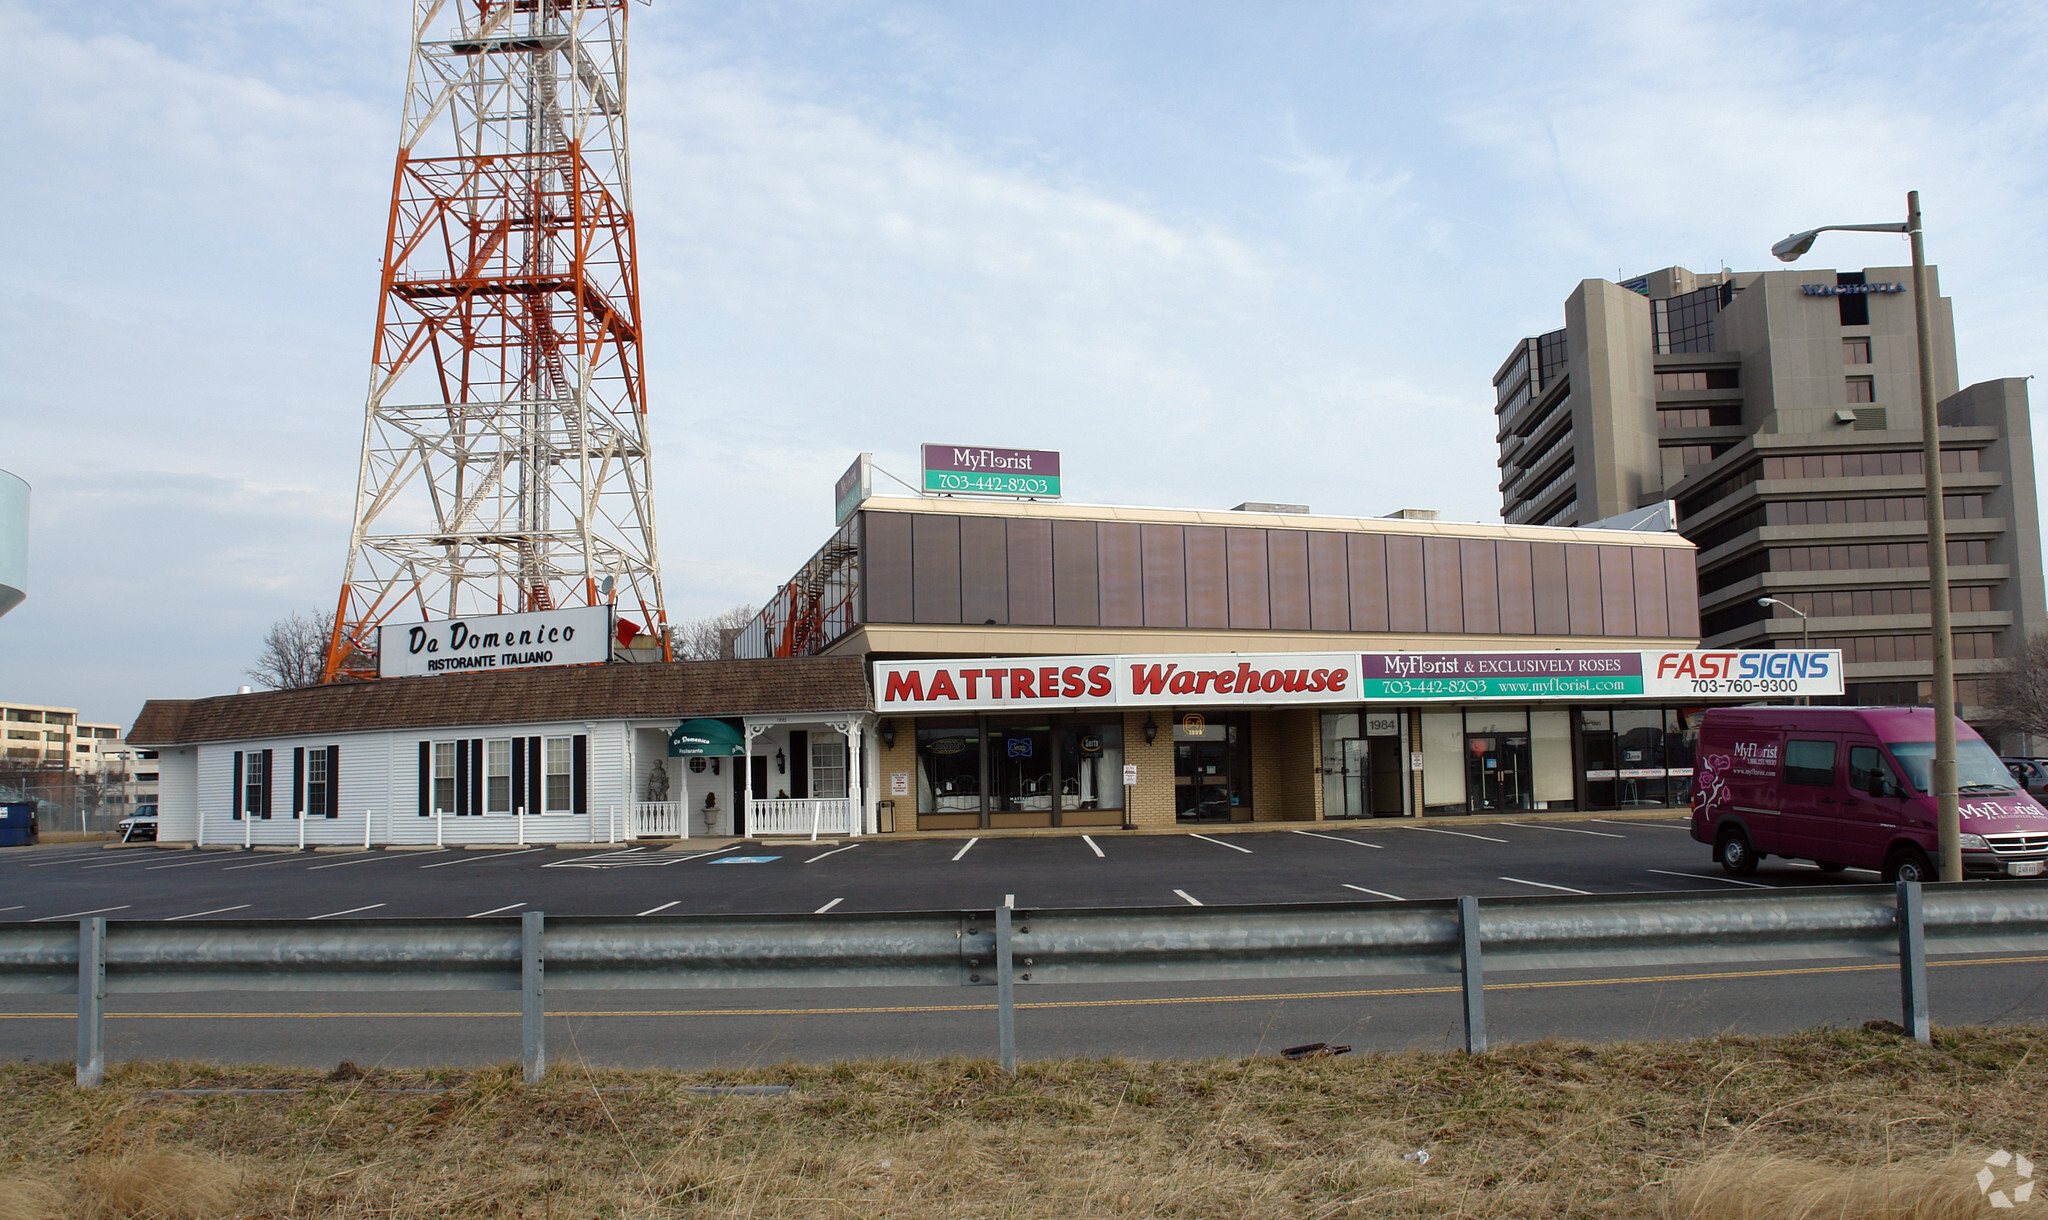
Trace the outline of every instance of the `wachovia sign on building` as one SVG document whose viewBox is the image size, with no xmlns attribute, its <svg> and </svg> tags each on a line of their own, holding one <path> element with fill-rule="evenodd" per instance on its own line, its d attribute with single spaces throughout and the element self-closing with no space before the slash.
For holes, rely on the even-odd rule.
<svg viewBox="0 0 2048 1220">
<path fill-rule="evenodd" d="M 930 444 L 922 445 L 923 488 L 926 492 L 1055 498 L 1060 496 L 1060 456 L 1059 452 Z"/>
<path fill-rule="evenodd" d="M 403 677 L 600 663 L 610 660 L 612 634 L 610 606 L 566 608 L 528 613 L 439 620 L 422 623 L 392 623 L 379 627 L 378 677 Z"/>
</svg>

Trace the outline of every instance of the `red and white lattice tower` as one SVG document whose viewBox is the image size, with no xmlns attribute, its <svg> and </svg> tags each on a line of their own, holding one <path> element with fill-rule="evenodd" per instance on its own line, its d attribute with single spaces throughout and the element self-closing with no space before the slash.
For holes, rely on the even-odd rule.
<svg viewBox="0 0 2048 1220">
<path fill-rule="evenodd" d="M 384 623 L 612 603 L 669 649 L 655 535 L 626 124 L 627 0 L 417 0 L 409 80 L 394 179 L 350 549 L 325 666 L 325 680 L 376 676 L 376 628 Z"/>
</svg>

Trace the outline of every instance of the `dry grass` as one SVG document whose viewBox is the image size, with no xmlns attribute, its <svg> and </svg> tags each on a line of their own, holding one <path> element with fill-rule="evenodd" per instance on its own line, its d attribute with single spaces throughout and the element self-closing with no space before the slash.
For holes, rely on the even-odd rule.
<svg viewBox="0 0 2048 1220">
<path fill-rule="evenodd" d="M 170 1063 L 115 1066 L 104 1089 L 79 1094 L 62 1066 L 0 1065 L 0 1220 L 94 1217 L 546 1218 L 706 1216 L 1303 1218 L 1378 1217 L 1942 1218 L 1989 1214 L 1973 1176 L 1990 1150 L 2048 1154 L 2048 1029 L 1945 1030 L 1930 1049 L 1875 1030 L 1595 1047 L 1558 1043 L 1515 1046 L 1482 1057 L 1418 1053 L 1303 1061 L 1031 1063 L 1009 1080 L 984 1061 L 779 1066 L 713 1074 L 559 1071 L 540 1089 L 521 1088 L 516 1071 L 315 1074 Z M 784 1097 L 704 1097 L 685 1088 L 706 1083 L 791 1084 Z M 304 1087 L 289 1094 L 176 1096 L 163 1088 Z M 1420 1147 L 1431 1151 L 1427 1165 L 1401 1159 Z"/>
</svg>

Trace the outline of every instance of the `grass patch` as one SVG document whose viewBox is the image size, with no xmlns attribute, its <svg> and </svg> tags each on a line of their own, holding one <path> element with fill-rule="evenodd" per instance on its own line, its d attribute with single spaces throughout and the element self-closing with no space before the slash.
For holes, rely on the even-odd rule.
<svg viewBox="0 0 2048 1220">
<path fill-rule="evenodd" d="M 1877 1029 L 1598 1047 L 1552 1041 L 1479 1055 L 1408 1053 L 1307 1060 L 1028 1062 L 1012 1080 L 982 1060 L 785 1065 L 707 1074 L 556 1069 L 542 1088 L 523 1088 L 516 1070 L 298 1072 L 177 1062 L 114 1065 L 103 1089 L 75 1092 L 67 1065 L 0 1064 L 0 1216 L 7 1219 L 259 1217 L 776 1217 L 1372 1217 L 1938 1218 L 1991 1215 L 1974 1175 L 1992 1150 L 2048 1155 L 2048 1028 L 1944 1029 L 1927 1049 Z M 793 1091 L 776 1097 L 704 1096 L 689 1087 L 720 1084 L 788 1084 Z M 177 1094 L 168 1089 L 300 1090 L 296 1092 Z"/>
</svg>

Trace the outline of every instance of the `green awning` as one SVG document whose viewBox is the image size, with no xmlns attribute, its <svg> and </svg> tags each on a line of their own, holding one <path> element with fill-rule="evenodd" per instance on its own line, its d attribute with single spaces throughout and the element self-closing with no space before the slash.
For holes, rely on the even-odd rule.
<svg viewBox="0 0 2048 1220">
<path fill-rule="evenodd" d="M 690 757 L 739 755 L 745 753 L 741 732 L 720 719 L 700 718 L 684 721 L 670 734 L 667 753 L 671 757 Z"/>
</svg>

